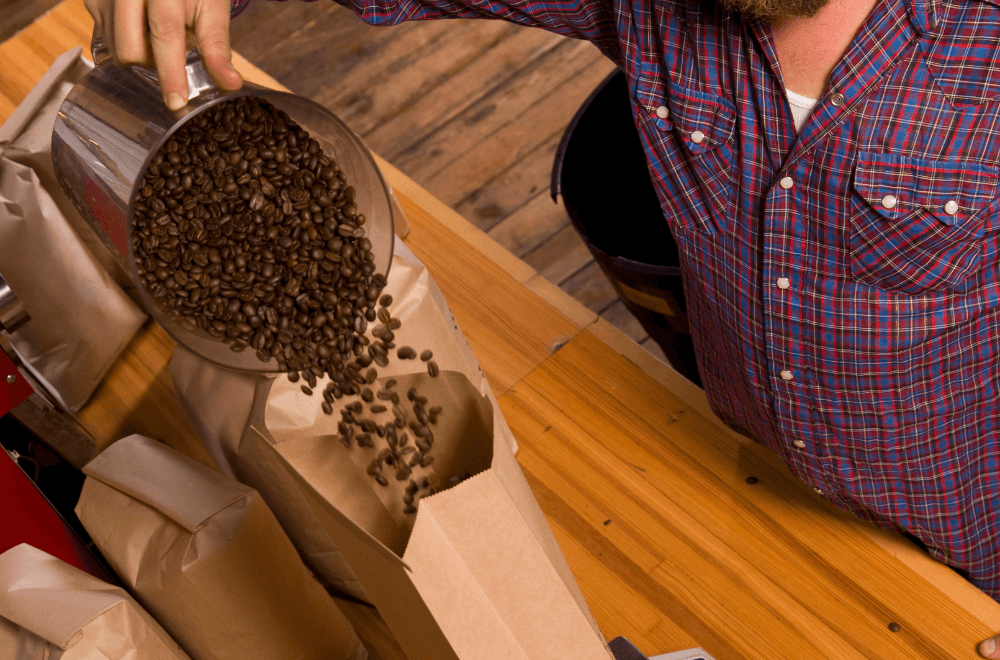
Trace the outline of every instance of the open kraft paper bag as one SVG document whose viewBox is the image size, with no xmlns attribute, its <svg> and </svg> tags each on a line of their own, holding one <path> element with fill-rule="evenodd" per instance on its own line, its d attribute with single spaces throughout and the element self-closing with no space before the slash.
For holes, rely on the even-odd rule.
<svg viewBox="0 0 1000 660">
<path fill-rule="evenodd" d="M 266 376 L 235 371 L 214 365 L 179 347 L 171 359 L 170 370 L 179 401 L 203 443 L 222 471 L 257 490 L 267 503 L 311 570 L 328 586 L 368 602 L 372 600 L 292 476 L 267 443 L 247 431 L 251 413 L 265 405 L 272 379 Z M 384 292 L 394 296 L 393 314 L 406 324 L 400 331 L 401 342 L 433 349 L 436 361 L 443 367 L 464 372 L 488 399 L 494 411 L 496 432 L 510 448 L 516 448 L 516 444 L 474 355 L 465 341 L 440 291 L 425 267 L 401 240 L 396 240 L 392 265 Z M 304 405 L 319 414 L 319 402 L 299 393 Z M 300 420 L 294 416 L 285 423 L 295 426 Z M 294 397 L 300 385 L 291 388 Z M 284 385 L 292 385 L 281 376 Z"/>
<path fill-rule="evenodd" d="M 432 378 L 421 360 L 399 360 L 392 349 L 388 367 L 379 368 L 373 391 L 389 386 L 401 395 L 401 405 L 411 406 L 406 394 L 411 387 L 428 399 L 426 407 L 443 406 L 434 428 L 433 465 L 415 468 L 403 481 L 387 470 L 388 484 L 380 487 L 367 472 L 371 459 L 388 445 L 372 433 L 375 449 L 343 445 L 338 436 L 339 410 L 362 400 L 356 395 L 337 399 L 333 416 L 322 413 L 320 396 L 306 396 L 298 383 L 282 377 L 259 382 L 248 428 L 241 442 L 236 462 L 269 466 L 257 476 L 275 475 L 298 502 L 307 502 L 313 516 L 346 559 L 410 660 L 605 660 L 612 657 L 511 449 L 514 441 L 483 376 L 439 291 L 420 262 L 405 250 L 397 250 L 386 291 L 393 297 L 392 315 L 403 323 L 395 332 L 395 345 L 432 350 L 442 373 Z M 431 487 L 419 490 L 416 514 L 405 512 L 403 498 L 409 480 L 421 481 L 426 476 Z M 375 399 L 374 404 L 387 404 L 391 411 L 371 413 L 368 402 L 359 416 L 383 424 L 392 421 L 391 402 Z M 314 391 L 322 392 L 327 379 L 320 379 Z"/>
<path fill-rule="evenodd" d="M 21 544 L 0 555 L 0 660 L 190 660 L 188 656 L 149 615 L 121 588 L 111 585 L 27 544 Z"/>
<path fill-rule="evenodd" d="M 134 435 L 116 442 L 83 468 L 87 477 L 75 512 L 101 552 L 133 594 L 196 660 L 364 660 L 368 656 L 347 619 L 319 583 L 310 575 L 271 512 L 255 491 L 151 439 Z"/>
</svg>

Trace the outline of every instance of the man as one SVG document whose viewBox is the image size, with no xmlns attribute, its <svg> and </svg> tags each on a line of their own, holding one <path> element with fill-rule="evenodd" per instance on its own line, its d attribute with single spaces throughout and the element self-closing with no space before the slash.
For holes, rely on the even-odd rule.
<svg viewBox="0 0 1000 660">
<path fill-rule="evenodd" d="M 994 598 L 1000 599 L 1000 472 L 1000 392 L 1000 202 L 997 194 L 1000 181 L 1000 8 L 990 0 L 774 0 L 340 0 L 373 25 L 449 16 L 501 18 L 592 41 L 627 73 L 634 116 L 665 217 L 680 248 L 688 308 L 705 390 L 720 418 L 777 452 L 793 471 L 838 506 L 887 528 L 910 533 Z M 120 63 L 157 62 L 167 105 L 181 107 L 187 94 L 183 62 L 185 24 L 194 29 L 210 73 L 223 88 L 234 89 L 242 82 L 228 62 L 228 0 L 103 0 L 88 0 L 91 11 L 112 41 Z M 986 657 L 999 657 L 994 637 L 979 648 Z M 142 38 L 148 20 L 151 44 Z"/>
</svg>

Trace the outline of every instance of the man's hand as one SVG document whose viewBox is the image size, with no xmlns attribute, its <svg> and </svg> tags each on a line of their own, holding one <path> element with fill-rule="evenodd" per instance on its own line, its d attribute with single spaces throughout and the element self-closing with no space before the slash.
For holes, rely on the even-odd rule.
<svg viewBox="0 0 1000 660">
<path fill-rule="evenodd" d="M 1000 635 L 999 635 L 984 641 L 980 644 L 979 651 L 982 656 L 986 658 L 991 658 L 1000 659 Z"/>
<path fill-rule="evenodd" d="M 203 58 L 207 73 L 218 87 L 228 90 L 238 89 L 244 80 L 232 66 L 229 34 L 230 0 L 85 0 L 85 4 L 105 38 L 115 60 L 120 66 L 139 65 L 156 69 L 166 105 L 173 111 L 187 104 L 188 88 L 185 67 L 187 33 L 192 32 Z"/>
</svg>

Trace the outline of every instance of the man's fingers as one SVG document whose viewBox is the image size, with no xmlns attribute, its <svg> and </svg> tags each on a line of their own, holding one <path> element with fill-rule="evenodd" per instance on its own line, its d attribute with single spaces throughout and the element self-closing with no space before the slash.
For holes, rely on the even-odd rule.
<svg viewBox="0 0 1000 660">
<path fill-rule="evenodd" d="M 238 89 L 243 83 L 242 76 L 231 66 L 231 52 L 229 38 L 230 6 L 229 0 L 201 0 L 198 6 L 194 28 L 207 73 L 219 87 L 228 90 Z"/>
<path fill-rule="evenodd" d="M 151 45 L 156 64 L 162 92 L 167 106 L 172 110 L 177 110 L 186 105 L 188 97 L 188 88 L 185 68 L 186 46 L 185 14 L 183 0 L 150 0 L 147 10 Z"/>
<path fill-rule="evenodd" d="M 119 65 L 126 66 L 135 64 L 147 66 L 151 63 L 150 52 L 146 36 L 146 23 L 145 0 L 119 0 L 115 3 L 114 12 L 114 50 Z"/>
<path fill-rule="evenodd" d="M 1000 640 L 1000 636 L 997 636 L 984 641 L 979 645 L 979 653 L 985 658 L 1000 658 L 1000 653 L 997 652 Z"/>
</svg>

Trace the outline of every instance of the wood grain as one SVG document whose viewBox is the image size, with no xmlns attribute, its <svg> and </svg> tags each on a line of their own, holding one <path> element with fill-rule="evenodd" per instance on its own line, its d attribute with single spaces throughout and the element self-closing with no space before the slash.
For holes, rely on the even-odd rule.
<svg viewBox="0 0 1000 660">
<path fill-rule="evenodd" d="M 501 407 L 522 448 L 518 459 L 606 638 L 625 633 L 647 655 L 702 645 L 718 658 L 919 658 L 974 657 L 975 644 L 1000 628 L 1000 605 L 925 556 L 897 549 L 848 514 L 833 508 L 791 475 L 773 453 L 726 430 L 711 415 L 704 397 L 608 324 L 575 303 L 551 306 L 556 296 L 538 275 L 401 173 L 383 162 L 384 170 L 412 223 L 408 244 L 434 274 L 498 396 Z M 175 406 L 166 365 L 173 345 L 159 327 L 149 324 L 136 337 L 80 418 L 93 435 L 108 438 L 135 429 L 161 438 L 190 453 L 197 450 L 179 443 L 191 433 Z M 13 40 L 0 45 L 0 58 L 15 65 L 0 67 L 0 109 L 15 107 L 59 52 L 90 42 L 89 20 L 80 0 L 68 0 Z M 376 659 L 403 660 L 376 612 L 363 604 L 340 602 Z M 897 634 L 888 631 L 891 620 L 903 626 Z M 243 68 L 248 77 L 262 77 L 259 71 Z"/>
<path fill-rule="evenodd" d="M 834 511 L 800 483 L 761 446 L 740 443 L 666 391 L 586 329 L 500 399 L 501 407 L 522 448 L 518 458 L 575 571 L 587 566 L 595 573 L 576 573 L 581 584 L 614 584 L 615 588 L 585 593 L 607 637 L 627 633 L 646 654 L 658 652 L 682 630 L 718 658 L 944 658 L 973 653 L 974 643 L 992 632 L 982 623 L 966 618 L 953 627 L 940 622 L 963 618 L 957 606 L 871 542 L 848 531 L 858 521 Z M 656 641 L 648 640 L 615 612 L 638 612 L 647 631 L 656 630 Z M 601 568 L 578 557 L 583 553 L 600 558 Z M 886 626 L 897 621 L 903 630 L 893 634 Z M 757 476 L 757 485 L 746 484 L 747 476 Z M 571 536 L 581 548 L 565 542 Z"/>
</svg>

